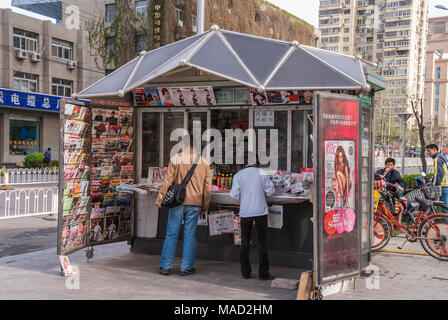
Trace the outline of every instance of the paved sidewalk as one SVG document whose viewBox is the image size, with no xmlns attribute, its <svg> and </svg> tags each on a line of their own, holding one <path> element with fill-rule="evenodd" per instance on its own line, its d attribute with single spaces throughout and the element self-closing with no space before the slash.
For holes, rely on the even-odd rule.
<svg viewBox="0 0 448 320">
<path fill-rule="evenodd" d="M 448 299 L 448 262 L 440 261 L 426 254 L 419 241 L 412 243 L 407 243 L 403 248 L 402 252 L 414 252 L 417 254 L 409 254 L 385 252 L 373 252 L 371 265 L 379 266 L 379 289 L 367 289 L 367 283 L 373 284 L 372 273 L 363 277 L 357 277 L 355 281 L 355 290 L 349 290 L 344 293 L 332 295 L 324 298 L 328 300 L 390 300 L 394 299 L 403 300 L 431 300 Z M 390 250 L 398 250 L 397 246 L 403 243 L 404 239 L 400 237 L 393 237 L 385 249 Z"/>
<path fill-rule="evenodd" d="M 108 299 L 195 300 L 211 299 L 216 300 L 250 300 L 254 299 L 267 300 L 271 299 L 280 300 L 294 300 L 298 290 L 271 288 L 271 281 L 260 281 L 256 278 L 245 280 L 240 277 L 239 264 L 219 261 L 197 260 L 195 266 L 197 273 L 186 277 L 177 276 L 178 269 L 174 269 L 175 273 L 169 276 L 163 276 L 158 273 L 160 256 L 130 253 L 126 243 L 118 243 L 95 247 L 95 256 L 88 264 L 83 250 L 69 256 L 72 265 L 79 267 L 80 275 L 80 290 L 70 290 L 66 288 L 66 279 L 60 275 L 60 269 L 55 249 L 51 249 L 9 257 L 0 258 L 0 299 Z M 300 270 L 296 269 L 272 267 L 270 272 L 283 278 L 299 279 Z M 180 259 L 175 258 L 175 266 L 179 267 Z"/>
</svg>

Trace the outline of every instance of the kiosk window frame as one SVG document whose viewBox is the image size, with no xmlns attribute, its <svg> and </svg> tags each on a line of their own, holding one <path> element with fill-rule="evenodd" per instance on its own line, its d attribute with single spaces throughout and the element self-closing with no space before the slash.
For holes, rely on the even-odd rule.
<svg viewBox="0 0 448 320">
<path fill-rule="evenodd" d="M 249 124 L 249 128 L 254 128 L 254 119 L 255 111 L 287 111 L 287 139 L 288 143 L 287 154 L 287 171 L 291 173 L 292 165 L 291 157 L 292 153 L 292 132 L 293 128 L 292 119 L 292 113 L 295 111 L 304 111 L 304 117 L 312 110 L 312 105 L 280 105 L 258 106 L 239 106 L 231 105 L 227 106 L 203 107 L 161 108 L 137 108 L 137 131 L 141 132 L 143 125 L 143 113 L 158 113 L 160 118 L 159 149 L 160 155 L 164 154 L 164 146 L 163 142 L 164 132 L 164 113 L 169 112 L 177 113 L 184 112 L 184 128 L 188 131 L 189 117 L 189 113 L 203 112 L 207 113 L 207 129 L 211 129 L 211 119 L 213 110 L 245 110 L 248 112 Z M 140 156 L 137 159 L 137 178 L 139 182 L 143 182 L 148 178 L 142 176 L 143 171 L 142 164 L 142 135 L 137 136 L 137 151 Z M 312 153 L 312 144 L 304 143 L 303 148 L 303 153 L 304 157 L 303 166 L 307 168 L 311 164 L 306 161 Z M 304 137 L 307 137 L 310 128 L 308 123 L 302 128 Z M 166 167 L 169 163 L 163 163 L 163 157 L 159 157 L 159 167 Z M 201 128 L 202 131 L 206 129 Z"/>
</svg>

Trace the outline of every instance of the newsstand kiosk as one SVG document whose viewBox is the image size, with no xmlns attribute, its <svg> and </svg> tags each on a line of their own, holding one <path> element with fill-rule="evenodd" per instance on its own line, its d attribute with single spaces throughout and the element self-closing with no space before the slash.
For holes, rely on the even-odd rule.
<svg viewBox="0 0 448 320">
<path fill-rule="evenodd" d="M 277 192 L 266 200 L 270 206 L 268 235 L 270 264 L 312 270 L 312 286 L 317 289 L 353 277 L 369 264 L 373 183 L 374 93 L 385 88 L 385 83 L 373 70 L 373 66 L 359 57 L 348 56 L 302 45 L 296 41 L 286 42 L 222 30 L 214 25 L 209 31 L 142 54 L 76 95 L 75 99 L 90 99 L 90 104 L 68 99 L 61 104 L 61 152 L 58 255 L 65 256 L 83 248 L 119 241 L 129 241 L 132 252 L 160 254 L 166 230 L 168 212 L 166 208 L 158 209 L 154 203 L 170 158 L 170 152 L 184 133 L 176 135 L 179 130 L 198 136 L 201 150 L 212 158 L 212 200 L 207 215 L 201 216 L 197 230 L 197 259 L 238 261 L 240 244 L 238 205 L 229 195 L 233 176 L 244 163 L 244 157 L 251 143 L 274 183 Z M 250 259 L 256 261 L 257 254 L 254 248 Z M 181 253 L 182 244 L 179 240 L 177 255 Z"/>
</svg>

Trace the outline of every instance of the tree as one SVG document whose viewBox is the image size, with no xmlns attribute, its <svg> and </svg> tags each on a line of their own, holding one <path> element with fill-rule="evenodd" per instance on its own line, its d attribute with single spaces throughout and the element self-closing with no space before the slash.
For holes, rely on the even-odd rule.
<svg viewBox="0 0 448 320">
<path fill-rule="evenodd" d="M 425 128 L 423 120 L 423 98 L 420 98 L 416 99 L 410 99 L 411 107 L 412 107 L 412 111 L 417 123 L 419 134 L 420 146 L 421 144 L 420 152 L 420 156 L 422 163 L 422 168 L 423 172 L 426 172 L 427 168 L 425 149 L 426 144 L 425 143 L 425 139 L 424 132 Z"/>
<path fill-rule="evenodd" d="M 86 29 L 88 33 L 91 55 L 95 56 L 95 62 L 98 68 L 103 70 L 110 69 L 115 69 L 133 59 L 138 53 L 136 49 L 136 41 L 137 35 L 146 35 L 146 39 L 150 33 L 150 21 L 152 21 L 152 16 L 149 9 L 146 15 L 140 16 L 136 16 L 135 8 L 132 1 L 126 0 L 117 0 L 115 3 L 116 7 L 114 20 L 111 22 L 107 22 L 105 17 L 96 17 L 90 20 L 86 21 Z M 146 48 L 148 48 L 148 41 L 146 41 Z"/>
</svg>

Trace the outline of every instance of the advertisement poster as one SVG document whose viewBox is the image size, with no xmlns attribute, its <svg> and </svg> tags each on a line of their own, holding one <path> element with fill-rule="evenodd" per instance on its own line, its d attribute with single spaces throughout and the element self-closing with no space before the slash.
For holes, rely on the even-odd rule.
<svg viewBox="0 0 448 320">
<path fill-rule="evenodd" d="M 269 105 L 282 104 L 313 104 L 313 91 L 309 90 L 299 91 L 293 90 L 283 91 L 268 91 L 261 93 L 252 88 L 249 89 L 251 100 L 253 106 Z"/>
<path fill-rule="evenodd" d="M 360 238 L 359 222 L 360 212 L 358 197 L 359 188 L 358 179 L 359 137 L 359 102 L 356 100 L 319 96 L 319 131 L 317 135 L 321 138 L 317 142 L 320 146 L 322 156 L 318 157 L 320 176 L 321 204 L 317 214 L 318 221 L 320 249 L 318 253 L 319 267 L 319 283 L 334 281 L 359 272 L 360 254 L 359 242 Z"/>
<path fill-rule="evenodd" d="M 161 106 L 163 105 L 161 100 L 159 92 L 157 89 L 158 88 L 145 88 L 145 91 L 149 105 L 150 106 Z"/>
</svg>

